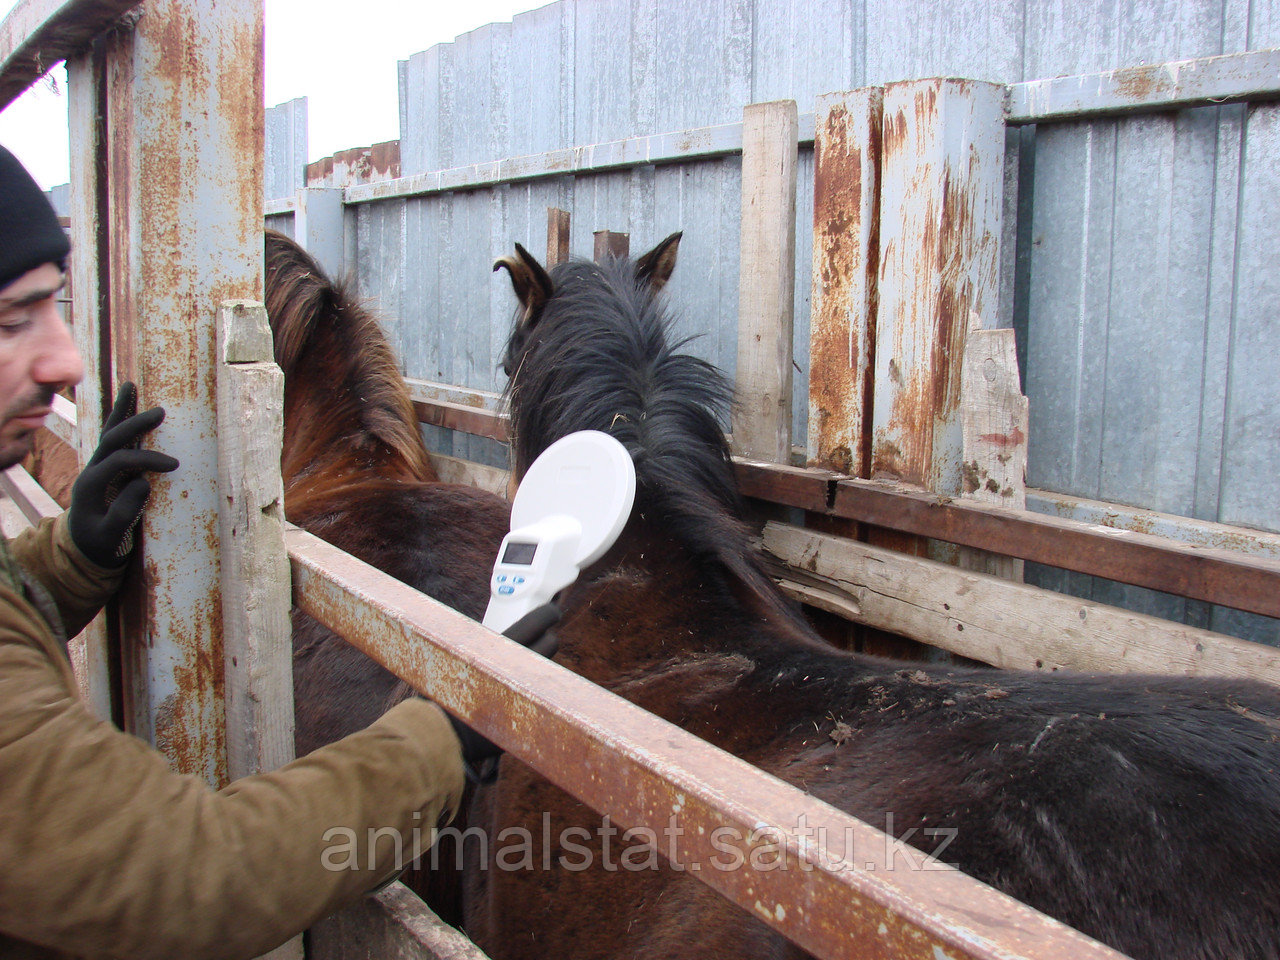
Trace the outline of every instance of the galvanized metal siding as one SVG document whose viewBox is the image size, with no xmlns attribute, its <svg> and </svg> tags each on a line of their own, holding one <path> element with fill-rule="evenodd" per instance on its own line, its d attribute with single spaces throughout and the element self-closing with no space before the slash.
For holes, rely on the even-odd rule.
<svg viewBox="0 0 1280 960">
<path fill-rule="evenodd" d="M 1233 106 L 1012 131 L 1009 142 L 1000 304 L 985 323 L 1017 328 L 1032 414 L 1030 482 L 1056 491 L 1280 530 L 1275 389 L 1280 290 L 1273 289 L 1280 106 Z M 1244 0 L 994 0 L 706 0 L 562 0 L 417 54 L 401 65 L 401 152 L 404 175 L 605 141 L 735 121 L 748 102 L 792 97 L 807 114 L 819 93 L 918 77 L 955 75 L 1010 82 L 1280 45 L 1278 5 Z M 681 332 L 701 335 L 692 348 L 732 375 L 736 351 L 740 161 L 730 157 L 360 206 L 357 282 L 389 320 L 409 375 L 495 391 L 504 384 L 498 365 L 513 303 L 508 283 L 488 267 L 518 240 L 541 258 L 545 251 L 547 205 L 573 212 L 573 254 L 590 256 L 594 230 L 626 231 L 637 253 L 677 228 L 686 231 L 670 293 Z M 801 149 L 797 222 L 795 441 L 805 438 L 811 241 L 812 151 Z M 1118 586 L 1032 569 L 1043 583 L 1278 642 L 1277 627 Z M 491 443 L 432 434 L 446 450 L 492 462 L 499 456 Z"/>
</svg>

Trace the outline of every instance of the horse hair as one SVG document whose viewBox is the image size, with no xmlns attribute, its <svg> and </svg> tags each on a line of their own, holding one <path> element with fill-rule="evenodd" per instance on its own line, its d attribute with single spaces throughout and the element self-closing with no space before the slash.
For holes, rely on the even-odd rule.
<svg viewBox="0 0 1280 960">
<path fill-rule="evenodd" d="M 630 452 L 638 478 L 634 515 L 662 526 L 704 565 L 718 567 L 743 586 L 770 618 L 789 627 L 795 638 L 807 642 L 811 634 L 790 605 L 783 603 L 761 564 L 745 523 L 729 450 L 721 424 L 733 406 L 732 385 L 712 364 L 682 352 L 692 338 L 669 341 L 674 319 L 660 293 L 637 275 L 636 264 L 628 258 L 610 258 L 604 265 L 574 259 L 553 267 L 549 275 L 555 294 L 536 313 L 516 325 L 507 346 L 504 365 L 520 375 L 510 378 L 504 399 L 511 413 L 511 437 L 515 474 L 521 477 L 541 451 L 571 431 L 594 429 L 614 436 Z"/>
<path fill-rule="evenodd" d="M 267 309 L 273 331 L 275 360 L 284 373 L 286 418 L 290 423 L 282 465 L 287 479 L 300 480 L 318 472 L 340 472 L 351 477 L 375 474 L 424 481 L 436 480 L 419 432 L 414 407 L 394 355 L 375 318 L 353 298 L 345 285 L 332 281 L 315 260 L 287 236 L 268 230 L 265 236 Z M 289 414 L 310 402 L 325 415 L 319 422 Z M 336 438 L 329 425 L 336 420 L 360 424 L 358 429 Z M 323 395 L 304 397 L 304 392 Z"/>
</svg>

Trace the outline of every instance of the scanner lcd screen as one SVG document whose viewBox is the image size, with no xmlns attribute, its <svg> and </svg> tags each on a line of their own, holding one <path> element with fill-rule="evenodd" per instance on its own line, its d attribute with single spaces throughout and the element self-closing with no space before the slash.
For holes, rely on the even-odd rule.
<svg viewBox="0 0 1280 960">
<path fill-rule="evenodd" d="M 509 542 L 501 560 L 502 563 L 520 565 L 531 565 L 537 548 L 537 543 Z"/>
</svg>

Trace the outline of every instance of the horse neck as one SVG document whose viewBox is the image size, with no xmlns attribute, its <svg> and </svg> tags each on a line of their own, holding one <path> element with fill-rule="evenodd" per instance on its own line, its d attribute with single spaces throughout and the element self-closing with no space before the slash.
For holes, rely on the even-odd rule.
<svg viewBox="0 0 1280 960">
<path fill-rule="evenodd" d="M 743 596 L 743 588 L 711 562 L 699 562 L 687 548 L 654 524 L 633 519 L 610 552 L 561 597 L 564 619 L 557 631 L 561 638 L 561 660 L 572 669 L 605 687 L 653 664 L 681 658 L 735 653 L 758 645 L 762 641 L 800 649 L 819 642 L 794 625 L 761 613 L 761 607 Z"/>
</svg>

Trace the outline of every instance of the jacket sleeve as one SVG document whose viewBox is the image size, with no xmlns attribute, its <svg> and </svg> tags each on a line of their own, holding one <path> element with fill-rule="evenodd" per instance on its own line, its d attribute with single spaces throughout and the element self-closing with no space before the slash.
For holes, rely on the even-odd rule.
<svg viewBox="0 0 1280 960">
<path fill-rule="evenodd" d="M 129 566 L 113 569 L 98 566 L 83 555 L 71 540 L 65 512 L 57 517 L 47 518 L 10 541 L 10 548 L 16 561 L 45 587 L 58 607 L 68 638 L 77 635 L 119 587 Z"/>
<path fill-rule="evenodd" d="M 162 756 L 138 739 L 94 718 L 66 689 L 53 663 L 9 628 L 0 635 L 0 929 L 16 938 L 85 957 L 256 957 L 396 872 L 402 847 L 428 849 L 440 817 L 454 814 L 464 786 L 458 743 L 442 710 L 424 700 L 411 700 L 396 706 L 370 727 L 268 774 L 244 779 L 216 792 L 196 778 L 173 773 Z"/>
</svg>

